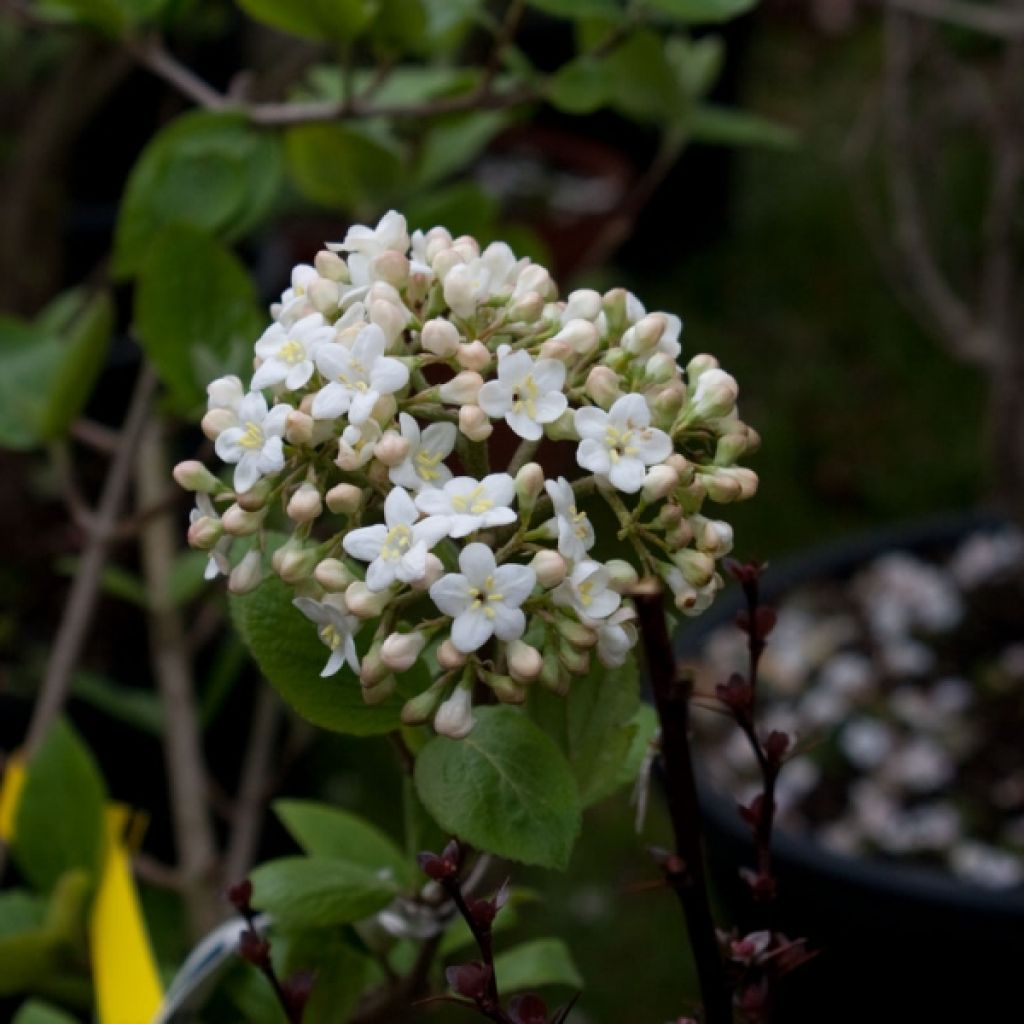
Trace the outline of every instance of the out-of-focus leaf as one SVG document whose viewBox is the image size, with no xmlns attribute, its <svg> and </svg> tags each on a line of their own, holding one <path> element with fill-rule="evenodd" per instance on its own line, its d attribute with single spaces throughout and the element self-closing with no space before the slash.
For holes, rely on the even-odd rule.
<svg viewBox="0 0 1024 1024">
<path fill-rule="evenodd" d="M 338 1024 L 348 1019 L 375 973 L 375 966 L 368 956 L 360 952 L 335 929 L 306 931 L 293 937 L 287 936 L 287 948 L 283 959 L 282 973 L 287 976 L 297 971 L 311 971 L 316 975 L 312 993 L 303 1015 L 303 1024 Z"/>
<path fill-rule="evenodd" d="M 406 214 L 410 229 L 418 228 L 426 230 L 438 224 L 446 225 L 454 234 L 471 234 L 483 243 L 495 237 L 497 231 L 499 206 L 497 201 L 473 182 L 459 182 L 448 186 L 435 188 L 415 196 L 406 205 Z"/>
<path fill-rule="evenodd" d="M 758 146 L 777 149 L 793 149 L 799 140 L 793 130 L 784 125 L 745 111 L 709 104 L 702 104 L 695 109 L 689 124 L 690 135 L 696 141 L 732 146 Z"/>
<path fill-rule="evenodd" d="M 375 84 L 376 74 L 373 70 L 357 71 L 353 78 L 354 93 L 359 96 L 375 83 L 372 103 L 383 105 L 418 103 L 444 95 L 467 92 L 474 87 L 480 76 L 475 69 L 456 67 L 405 65 L 393 69 L 380 84 Z M 343 96 L 342 71 L 335 65 L 318 65 L 311 68 L 306 78 L 306 85 L 300 95 L 339 103 Z"/>
<path fill-rule="evenodd" d="M 122 35 L 129 29 L 155 17 L 168 5 L 168 0 L 41 0 L 34 6 L 39 14 L 47 19 L 64 20 L 90 26 L 112 36 Z"/>
<path fill-rule="evenodd" d="M 428 52 L 431 44 L 427 32 L 429 21 L 422 0 L 378 0 L 378 12 L 371 25 L 369 33 L 371 42 L 378 51 L 389 54 L 418 54 Z"/>
<path fill-rule="evenodd" d="M 12 1024 L 76 1024 L 76 1018 L 50 1004 L 32 999 L 22 1005 L 13 1019 Z"/>
<path fill-rule="evenodd" d="M 565 64 L 548 80 L 547 95 L 550 102 L 558 109 L 571 114 L 590 114 L 608 103 L 612 95 L 612 89 L 607 62 L 593 57 L 581 56 Z"/>
<path fill-rule="evenodd" d="M 37 446 L 42 440 L 41 423 L 45 415 L 49 390 L 59 368 L 63 347 L 59 339 L 33 326 L 9 317 L 0 317 L 0 446 L 22 450 Z"/>
<path fill-rule="evenodd" d="M 114 272 L 124 277 L 138 272 L 156 235 L 167 225 L 187 225 L 229 241 L 242 237 L 264 218 L 279 193 L 283 178 L 283 161 L 279 135 L 254 128 L 242 117 L 234 114 L 197 111 L 182 115 L 154 136 L 132 170 L 124 194 L 115 237 Z"/>
<path fill-rule="evenodd" d="M 584 982 L 565 943 L 558 938 L 541 938 L 524 943 L 497 955 L 494 962 L 495 973 L 503 992 L 514 992 L 554 985 L 562 985 L 582 990 Z"/>
<path fill-rule="evenodd" d="M 548 14 L 563 18 L 578 19 L 599 17 L 616 18 L 621 18 L 625 13 L 623 5 L 619 0 L 528 0 L 529 6 Z"/>
<path fill-rule="evenodd" d="M 156 737 L 162 736 L 163 711 L 156 693 L 136 687 L 123 686 L 97 674 L 79 671 L 74 680 L 72 691 L 73 696 L 87 703 L 111 717 L 143 732 Z"/>
<path fill-rule="evenodd" d="M 151 244 L 151 249 L 143 266 L 135 296 L 135 323 L 142 345 L 180 408 L 191 410 L 202 402 L 205 385 L 211 377 L 209 363 L 214 360 L 227 370 L 237 361 L 239 351 L 250 348 L 266 321 L 257 304 L 252 282 L 238 259 L 222 245 L 195 228 L 180 226 L 166 228 Z"/>
<path fill-rule="evenodd" d="M 370 134 L 364 127 L 330 123 L 302 125 L 289 130 L 286 137 L 286 149 L 289 172 L 296 185 L 305 197 L 318 204 L 335 210 L 350 211 L 371 202 L 382 204 L 398 185 L 403 173 L 400 151 Z"/>
<path fill-rule="evenodd" d="M 720 36 L 708 35 L 696 40 L 678 36 L 669 39 L 665 45 L 665 54 L 675 73 L 683 91 L 690 97 L 698 98 L 706 94 L 719 78 L 724 60 L 724 43 Z"/>
<path fill-rule="evenodd" d="M 398 890 L 395 883 L 365 868 L 343 861 L 321 857 L 290 857 L 271 861 L 256 868 L 250 875 L 254 887 L 253 906 L 274 916 L 275 921 L 287 928 L 326 927 L 355 922 L 371 915 L 391 902 Z"/>
<path fill-rule="evenodd" d="M 43 925 L 46 913 L 46 902 L 41 897 L 24 889 L 10 889 L 0 892 L 0 938 L 39 928 Z"/>
<path fill-rule="evenodd" d="M 20 872 L 40 891 L 49 891 L 66 872 L 80 868 L 97 877 L 103 846 L 102 820 L 105 788 L 92 755 L 66 722 L 57 721 L 32 760 L 17 808 L 11 850 Z"/>
<path fill-rule="evenodd" d="M 507 112 L 483 111 L 459 115 L 439 121 L 430 129 L 425 139 L 420 156 L 417 178 L 420 187 L 430 186 L 464 168 L 480 154 L 492 139 L 508 125 L 511 119 Z"/>
<path fill-rule="evenodd" d="M 351 42 L 364 32 L 377 12 L 379 4 L 374 0 L 237 0 L 240 7 L 252 18 L 283 32 L 319 41 L 336 42 Z"/>
<path fill-rule="evenodd" d="M 752 10 L 757 4 L 759 0 L 648 0 L 649 6 L 653 9 L 669 16 L 678 22 L 688 24 L 718 23 L 728 21 Z"/>
<path fill-rule="evenodd" d="M 674 70 L 668 60 L 664 40 L 652 30 L 642 30 L 634 33 L 608 56 L 607 61 L 613 106 L 625 116 L 640 120 L 649 120 L 661 123 L 678 117 L 684 108 L 682 90 Z"/>
</svg>

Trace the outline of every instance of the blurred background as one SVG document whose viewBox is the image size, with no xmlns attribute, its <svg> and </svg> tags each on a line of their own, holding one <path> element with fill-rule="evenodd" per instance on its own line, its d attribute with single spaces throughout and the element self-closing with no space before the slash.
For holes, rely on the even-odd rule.
<svg viewBox="0 0 1024 1024">
<path fill-rule="evenodd" d="M 153 139 L 192 105 L 154 69 L 146 32 L 127 47 L 88 27 L 55 25 L 76 5 L 3 3 L 0 27 L 0 511 L 0 750 L 22 743 L 74 575 L 87 549 L 91 515 L 140 368 L 139 307 L 129 279 L 162 226 L 159 213 L 125 228 L 123 204 L 138 196 L 143 173 L 163 208 L 183 208 L 185 223 L 217 222 L 235 176 L 266 185 L 267 196 L 244 195 L 223 237 L 255 284 L 241 291 L 235 328 L 259 329 L 259 307 L 277 298 L 293 265 L 396 204 L 417 228 L 438 223 L 509 243 L 551 266 L 562 288 L 628 286 L 647 306 L 683 316 L 684 358 L 711 351 L 740 382 L 742 415 L 765 439 L 752 464 L 762 479 L 757 500 L 728 509 L 741 557 L 770 560 L 861 530 L 974 509 L 1000 494 L 986 360 L 958 347 L 943 289 L 969 314 L 995 284 L 979 272 L 1004 224 L 991 208 L 1002 118 L 1020 114 L 1019 81 L 1005 55 L 1019 47 L 1016 23 L 959 24 L 925 14 L 895 37 L 882 5 L 842 0 L 765 0 L 756 9 L 676 26 L 692 48 L 686 66 L 705 114 L 689 133 L 667 131 L 656 45 L 600 72 L 636 87 L 626 99 L 561 93 L 553 99 L 442 122 L 448 133 L 412 143 L 420 171 L 415 182 L 402 177 L 410 130 L 381 121 L 347 137 L 291 136 L 282 149 L 239 142 L 225 171 L 203 150 L 191 163 L 138 162 Z M 319 796 L 359 809 L 385 825 L 397 826 L 400 782 L 385 744 L 318 734 L 260 696 L 260 682 L 227 624 L 218 586 L 203 588 L 203 556 L 183 548 L 188 501 L 156 486 L 112 539 L 98 604 L 72 678 L 71 718 L 93 750 L 112 794 L 150 817 L 139 869 L 146 915 L 162 966 L 178 964 L 190 941 L 168 864 L 174 856 L 162 739 L 165 721 L 149 649 L 153 578 L 136 551 L 151 516 L 173 525 L 172 596 L 195 684 L 214 832 L 228 835 L 244 798 L 261 804 L 272 794 Z M 678 1018 L 686 965 L 683 925 L 666 891 L 637 891 L 652 874 L 642 848 L 667 837 L 658 806 L 638 840 L 627 792 L 593 810 L 567 875 L 516 874 L 540 896 L 520 913 L 522 935 L 552 931 L 564 936 L 588 985 L 574 1021 L 637 1024 Z M 214 89 L 244 98 L 338 98 L 350 73 L 362 87 L 397 59 L 428 69 L 441 58 L 483 68 L 505 5 L 489 5 L 489 21 L 461 23 L 470 1 L 427 6 L 447 49 L 381 42 L 342 72 L 328 47 L 270 29 L 223 0 L 176 0 L 162 14 L 168 49 Z M 26 332 L 62 331 L 71 289 L 108 287 L 107 336 L 67 383 L 61 400 L 74 414 L 63 430 L 35 437 L 21 429 L 44 371 L 27 354 Z M 540 4 L 521 10 L 515 59 L 542 73 L 571 61 L 585 35 L 601 33 L 608 6 Z M 196 383 L 238 357 L 220 342 L 213 355 L 198 350 L 168 376 L 184 382 L 156 401 L 171 430 L 161 456 L 168 465 L 198 449 Z M 246 796 L 245 736 L 260 719 L 274 740 L 264 786 Z M 452 92 L 453 83 L 381 77 L 379 98 L 399 104 Z M 240 862 L 285 849 L 286 837 L 268 816 Z M 928 227 L 922 236 L 908 217 L 904 157 L 916 176 L 910 201 Z M 901 84 L 892 67 L 905 43 L 914 69 Z M 179 328 L 182 347 L 218 321 Z M 938 298 L 921 255 L 942 269 Z M 322 158 L 340 153 L 338 175 L 324 174 Z M 900 87 L 911 108 L 891 124 Z M 1019 228 L 1019 200 L 1003 219 Z M 206 277 L 189 285 L 204 298 Z"/>
</svg>

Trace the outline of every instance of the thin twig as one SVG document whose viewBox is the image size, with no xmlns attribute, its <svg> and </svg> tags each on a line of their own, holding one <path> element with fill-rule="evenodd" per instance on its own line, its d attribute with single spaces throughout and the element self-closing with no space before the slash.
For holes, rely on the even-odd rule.
<svg viewBox="0 0 1024 1024">
<path fill-rule="evenodd" d="M 965 28 L 997 38 L 1015 40 L 1024 39 L 1024 11 L 990 3 L 963 2 L 963 0 L 881 0 L 889 7 L 931 20 L 943 22 Z"/>
<path fill-rule="evenodd" d="M 649 579 L 637 584 L 632 593 L 645 650 L 649 675 L 661 728 L 661 753 L 668 807 L 676 843 L 676 854 L 663 864 L 667 880 L 675 892 L 683 910 L 699 981 L 706 1024 L 732 1024 L 731 997 L 711 911 L 702 847 L 702 827 L 689 736 L 689 702 L 693 682 L 680 673 L 668 634 L 662 589 L 657 580 Z"/>
<path fill-rule="evenodd" d="M 146 365 L 140 372 L 120 436 L 117 449 L 106 477 L 90 534 L 71 588 L 30 723 L 25 743 L 26 752 L 30 756 L 37 750 L 53 720 L 59 715 L 69 695 L 72 675 L 79 658 L 95 612 L 103 572 L 109 553 L 118 517 L 125 500 L 135 459 L 158 380 L 153 371 Z"/>
</svg>

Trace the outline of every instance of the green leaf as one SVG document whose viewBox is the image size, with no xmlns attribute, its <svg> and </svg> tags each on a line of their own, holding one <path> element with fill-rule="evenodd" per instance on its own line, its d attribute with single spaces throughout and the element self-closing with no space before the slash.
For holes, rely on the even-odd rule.
<svg viewBox="0 0 1024 1024">
<path fill-rule="evenodd" d="M 31 761 L 16 813 L 11 850 L 21 874 L 39 891 L 51 890 L 65 873 L 76 868 L 83 868 L 96 878 L 103 849 L 103 808 L 106 794 L 104 785 L 91 754 L 69 725 L 59 720 L 50 730 L 44 742 Z"/>
<path fill-rule="evenodd" d="M 272 861 L 256 868 L 250 875 L 254 888 L 253 906 L 270 914 L 284 927 L 324 927 L 351 923 L 365 918 L 386 906 L 398 892 L 395 883 L 366 868 L 342 861 L 324 857 L 289 857 Z"/>
<path fill-rule="evenodd" d="M 114 719 L 155 737 L 161 737 L 163 733 L 163 713 L 160 701 L 154 692 L 136 687 L 123 686 L 97 674 L 80 671 L 73 680 L 72 695 Z"/>
<path fill-rule="evenodd" d="M 25 889 L 11 889 L 0 892 L 0 938 L 40 928 L 43 924 L 46 914 L 46 901 Z"/>
<path fill-rule="evenodd" d="M 135 324 L 142 344 L 179 407 L 190 410 L 201 403 L 206 382 L 213 376 L 211 363 L 225 371 L 238 361 L 239 353 L 250 348 L 266 321 L 257 304 L 252 282 L 241 263 L 231 252 L 196 228 L 177 226 L 165 229 L 150 245 L 150 252 L 144 263 L 135 297 Z"/>
<path fill-rule="evenodd" d="M 559 746 L 570 765 L 578 786 L 583 807 L 587 807 L 614 793 L 624 782 L 624 772 L 637 732 L 636 715 L 640 706 L 638 675 L 635 662 L 631 659 L 620 669 L 608 669 L 594 659 L 587 677 L 574 680 L 568 695 L 564 698 L 538 688 L 531 695 L 529 710 L 534 719 Z"/>
<path fill-rule="evenodd" d="M 339 732 L 364 736 L 389 732 L 400 725 L 401 699 L 395 697 L 375 706 L 365 705 L 359 681 L 347 666 L 330 678 L 321 678 L 320 674 L 329 654 L 318 638 L 315 626 L 292 605 L 292 591 L 279 580 L 271 577 L 252 593 L 229 599 L 233 621 L 265 677 L 297 712 L 316 725 Z"/>
<path fill-rule="evenodd" d="M 637 31 L 611 53 L 607 59 L 609 83 L 614 107 L 629 118 L 661 122 L 678 117 L 683 107 L 683 96 L 677 76 L 667 57 L 664 41 L 652 30 Z"/>
<path fill-rule="evenodd" d="M 581 56 L 563 65 L 547 82 L 548 100 L 558 109 L 571 114 L 589 114 L 609 103 L 612 93 L 611 83 L 606 62 L 589 56 Z"/>
<path fill-rule="evenodd" d="M 752 10 L 757 4 L 759 0 L 647 0 L 651 8 L 670 17 L 677 22 L 689 24 L 721 23 L 735 18 Z"/>
<path fill-rule="evenodd" d="M 273 805 L 274 811 L 289 833 L 308 855 L 342 860 L 375 871 L 390 869 L 395 879 L 404 884 L 417 879 L 417 873 L 399 848 L 386 834 L 364 819 L 346 810 L 321 803 L 299 800 L 278 800 Z"/>
<path fill-rule="evenodd" d="M 154 17 L 166 6 L 167 0 L 44 0 L 35 6 L 39 14 L 47 19 L 66 20 L 90 26 L 112 36 L 122 35 L 128 29 Z"/>
<path fill-rule="evenodd" d="M 671 38 L 665 43 L 665 54 L 684 93 L 691 98 L 698 98 L 706 94 L 719 78 L 724 61 L 724 43 L 721 37 L 716 35 L 708 35 L 696 40 L 679 36 Z"/>
<path fill-rule="evenodd" d="M 358 37 L 367 27 L 376 13 L 378 5 L 372 0 L 238 0 L 239 6 L 252 18 L 283 32 L 319 41 L 350 42 Z"/>
<path fill-rule="evenodd" d="M 529 6 L 548 14 L 563 18 L 578 19 L 595 17 L 620 19 L 624 14 L 623 5 L 617 0 L 528 0 Z"/>
<path fill-rule="evenodd" d="M 524 943 L 497 955 L 494 962 L 495 974 L 502 992 L 513 992 L 553 985 L 563 985 L 579 990 L 583 988 L 584 983 L 568 949 L 562 940 L 555 938 L 542 938 Z"/>
<path fill-rule="evenodd" d="M 286 135 L 286 150 L 289 172 L 297 187 L 306 198 L 320 205 L 341 211 L 350 211 L 368 203 L 380 201 L 395 189 L 402 176 L 403 168 L 400 150 L 385 143 L 362 127 L 333 123 L 300 125 L 289 130 Z"/>
<path fill-rule="evenodd" d="M 478 84 L 479 74 L 475 69 L 463 67 L 406 65 L 394 68 L 381 83 L 376 81 L 377 72 L 369 69 L 358 71 L 353 75 L 353 91 L 358 95 L 373 87 L 373 103 L 383 105 L 421 102 L 441 96 L 469 92 Z M 306 79 L 307 88 L 300 90 L 299 98 L 309 98 L 340 102 L 344 95 L 343 76 L 337 65 L 316 65 L 310 69 Z"/>
<path fill-rule="evenodd" d="M 476 712 L 477 724 L 469 735 L 459 741 L 440 736 L 433 738 L 416 758 L 415 785 L 424 804 L 440 826 L 481 849 L 528 864 L 565 869 L 580 826 L 580 802 L 571 769 L 555 744 L 521 710 L 508 707 L 483 707 Z"/>
<path fill-rule="evenodd" d="M 58 371 L 63 347 L 57 337 L 10 317 L 0 317 L 0 446 L 21 450 L 31 449 L 42 441 L 41 424 L 46 412 L 46 397 L 51 383 Z"/>
<path fill-rule="evenodd" d="M 757 146 L 779 149 L 793 149 L 797 144 L 797 136 L 790 128 L 765 118 L 742 111 L 710 104 L 702 104 L 695 109 L 689 127 L 691 136 L 695 141 L 732 146 Z"/>
<path fill-rule="evenodd" d="M 464 114 L 438 121 L 426 135 L 420 157 L 417 178 L 417 182 L 420 187 L 430 186 L 463 169 L 478 157 L 492 139 L 510 123 L 511 117 L 505 112 L 484 111 Z"/>
<path fill-rule="evenodd" d="M 36 1000 L 30 1000 L 23 1004 L 13 1019 L 12 1024 L 76 1024 L 76 1018 L 49 1004 Z"/>
<path fill-rule="evenodd" d="M 283 180 L 283 158 L 279 135 L 253 128 L 241 115 L 198 111 L 184 114 L 160 131 L 143 151 L 128 180 L 117 225 L 113 263 L 115 273 L 121 277 L 137 273 L 155 236 L 167 225 L 188 225 L 231 242 L 241 237 L 262 221 L 277 197 Z"/>
</svg>

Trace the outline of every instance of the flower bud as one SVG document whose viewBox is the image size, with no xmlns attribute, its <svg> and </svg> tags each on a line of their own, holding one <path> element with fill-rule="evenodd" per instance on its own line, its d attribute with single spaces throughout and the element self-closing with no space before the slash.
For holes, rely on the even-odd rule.
<svg viewBox="0 0 1024 1024">
<path fill-rule="evenodd" d="M 389 249 L 373 258 L 371 265 L 372 275 L 376 280 L 383 281 L 399 288 L 408 280 L 410 266 L 408 258 L 401 252 Z"/>
<path fill-rule="evenodd" d="M 484 673 L 483 680 L 501 703 L 517 705 L 525 703 L 527 696 L 527 691 L 524 686 L 509 676 L 492 673 Z"/>
<path fill-rule="evenodd" d="M 441 701 L 448 684 L 446 680 L 438 680 L 426 690 L 405 702 L 401 712 L 401 721 L 408 726 L 414 726 L 424 724 L 434 715 Z"/>
<path fill-rule="evenodd" d="M 541 265 L 531 263 L 522 270 L 516 282 L 515 291 L 516 297 L 533 292 L 545 297 L 554 292 L 554 287 L 549 271 Z"/>
<path fill-rule="evenodd" d="M 537 462 L 529 462 L 522 466 L 516 475 L 515 480 L 516 492 L 519 505 L 521 509 L 530 509 L 544 490 L 545 479 L 542 467 Z"/>
<path fill-rule="evenodd" d="M 661 314 L 656 313 L 645 315 L 624 333 L 621 340 L 622 347 L 635 356 L 641 356 L 653 352 L 665 331 L 667 325 L 665 317 Z"/>
<path fill-rule="evenodd" d="M 720 504 L 731 503 L 741 499 L 742 489 L 740 481 L 736 479 L 727 471 L 700 473 L 700 479 L 706 489 L 707 495 L 713 501 Z"/>
<path fill-rule="evenodd" d="M 493 432 L 493 425 L 485 412 L 478 405 L 463 405 L 459 410 L 459 430 L 470 440 L 476 442 L 485 441 Z"/>
<path fill-rule="evenodd" d="M 569 692 L 570 678 L 559 658 L 557 648 L 554 643 L 550 642 L 545 645 L 542 670 L 539 677 L 539 681 L 544 687 L 560 696 L 564 696 Z"/>
<path fill-rule="evenodd" d="M 674 453 L 665 460 L 665 464 L 675 469 L 679 477 L 681 484 L 688 484 L 694 478 L 694 469 L 692 465 L 685 457 L 678 453 Z"/>
<path fill-rule="evenodd" d="M 223 431 L 238 424 L 237 415 L 230 410 L 225 408 L 212 408 L 201 419 L 201 429 L 207 438 L 215 441 Z"/>
<path fill-rule="evenodd" d="M 437 653 L 437 659 L 440 666 L 447 670 L 452 670 L 464 666 L 467 660 L 467 655 L 455 648 L 450 639 L 445 639 L 438 648 Z"/>
<path fill-rule="evenodd" d="M 373 407 L 371 415 L 371 419 L 381 426 L 385 426 L 394 420 L 397 410 L 397 402 L 393 394 L 382 394 Z"/>
<path fill-rule="evenodd" d="M 396 466 L 403 462 L 409 453 L 410 445 L 409 440 L 393 430 L 386 430 L 376 445 L 374 451 L 374 457 L 386 466 L 391 467 Z"/>
<path fill-rule="evenodd" d="M 738 386 L 734 378 L 724 371 L 712 368 L 701 374 L 692 397 L 691 416 L 703 419 L 716 419 L 727 415 L 734 409 L 738 395 Z"/>
<path fill-rule="evenodd" d="M 590 663 L 589 651 L 578 648 L 563 639 L 558 648 L 558 658 L 567 670 L 574 675 L 581 676 L 589 673 Z"/>
<path fill-rule="evenodd" d="M 449 698 L 442 703 L 435 715 L 433 724 L 436 733 L 455 739 L 460 739 L 469 734 L 476 723 L 472 711 L 472 699 L 470 691 L 459 685 Z"/>
<path fill-rule="evenodd" d="M 600 343 L 599 332 L 592 321 L 580 318 L 575 318 L 569 320 L 555 336 L 552 340 L 568 343 L 573 352 L 579 355 L 588 355 L 596 351 Z"/>
<path fill-rule="evenodd" d="M 380 650 L 381 662 L 393 672 L 405 672 L 416 663 L 426 643 L 426 637 L 423 633 L 417 632 L 407 634 L 395 633 L 391 634 L 384 640 Z"/>
<path fill-rule="evenodd" d="M 387 675 L 381 681 L 371 685 L 362 684 L 362 695 L 364 703 L 370 707 L 384 702 L 394 694 L 397 688 L 397 681 L 393 675 Z"/>
<path fill-rule="evenodd" d="M 439 391 L 440 398 L 444 403 L 460 406 L 476 403 L 479 392 L 483 384 L 483 379 L 480 374 L 474 371 L 465 370 L 440 386 Z"/>
<path fill-rule="evenodd" d="M 612 368 L 602 365 L 596 365 L 590 370 L 585 383 L 586 394 L 601 407 L 605 409 L 609 408 L 622 393 L 619 386 L 620 377 Z"/>
<path fill-rule="evenodd" d="M 687 393 L 684 383 L 677 378 L 668 382 L 655 393 L 651 402 L 652 409 L 657 421 L 670 425 L 677 417 L 685 402 Z"/>
<path fill-rule="evenodd" d="M 425 322 L 420 334 L 421 347 L 426 351 L 441 358 L 447 359 L 453 357 L 459 349 L 461 339 L 458 331 L 454 324 L 444 318 L 436 318 Z"/>
<path fill-rule="evenodd" d="M 288 502 L 286 512 L 290 519 L 297 523 L 310 523 L 322 514 L 323 506 L 320 492 L 312 483 L 304 482 L 294 492 Z"/>
<path fill-rule="evenodd" d="M 452 247 L 447 247 L 438 252 L 431 262 L 432 267 L 440 281 L 445 281 L 455 267 L 465 265 L 466 261 L 460 252 Z M 448 292 L 446 287 L 444 293 L 447 301 Z"/>
<path fill-rule="evenodd" d="M 667 529 L 677 526 L 682 520 L 683 516 L 682 509 L 676 504 L 670 502 L 665 504 L 658 510 L 657 521 L 660 526 Z"/>
<path fill-rule="evenodd" d="M 680 569 L 685 580 L 693 586 L 699 588 L 706 586 L 714 578 L 715 568 L 714 559 L 704 553 L 688 548 L 677 552 L 672 556 L 675 563 Z"/>
<path fill-rule="evenodd" d="M 329 280 L 337 282 L 349 282 L 349 274 L 347 266 L 343 258 L 336 253 L 326 249 L 318 252 L 314 260 L 314 266 L 320 276 Z"/>
<path fill-rule="evenodd" d="M 426 591 L 445 573 L 444 566 L 440 558 L 432 553 L 427 553 L 424 574 L 421 578 L 410 582 L 410 588 L 417 591 Z"/>
<path fill-rule="evenodd" d="M 596 320 L 602 311 L 602 301 L 600 293 L 592 289 L 576 289 L 568 295 L 565 311 L 566 318 L 581 318 L 591 321 Z"/>
<path fill-rule="evenodd" d="M 563 638 L 574 647 L 583 649 L 593 647 L 597 642 L 598 637 L 596 631 L 573 619 L 560 615 L 555 622 L 556 629 Z"/>
<path fill-rule="evenodd" d="M 574 412 L 573 408 L 568 408 L 554 421 L 544 425 L 545 436 L 553 440 L 567 440 L 578 441 L 579 437 L 575 429 Z"/>
<path fill-rule="evenodd" d="M 492 359 L 491 353 L 485 344 L 477 339 L 471 342 L 460 344 L 455 355 L 456 360 L 463 369 L 480 372 L 485 371 L 491 363 Z"/>
<path fill-rule="evenodd" d="M 655 352 L 647 361 L 644 368 L 644 375 L 645 379 L 654 383 L 664 384 L 674 380 L 678 372 L 678 366 L 675 360 L 665 352 Z"/>
<path fill-rule="evenodd" d="M 312 443 L 315 423 L 311 416 L 304 412 L 298 410 L 294 410 L 287 414 L 285 433 L 285 437 L 288 442 L 295 445 L 308 445 Z"/>
<path fill-rule="evenodd" d="M 649 502 L 659 501 L 669 496 L 679 485 L 679 478 L 674 468 L 667 465 L 662 464 L 653 466 L 647 470 L 642 488 L 642 497 Z"/>
<path fill-rule="evenodd" d="M 558 586 L 565 578 L 567 571 L 567 564 L 565 558 L 557 551 L 545 549 L 537 552 L 530 564 L 536 575 L 538 581 L 541 586 L 548 589 Z"/>
<path fill-rule="evenodd" d="M 342 561 L 336 558 L 328 558 L 319 562 L 315 567 L 313 575 L 315 580 L 326 590 L 333 593 L 342 593 L 355 579 L 354 575 Z"/>
<path fill-rule="evenodd" d="M 370 321 L 380 327 L 389 343 L 394 342 L 402 333 L 408 321 L 408 317 L 402 308 L 392 302 L 378 299 L 370 303 L 369 316 Z"/>
<path fill-rule="evenodd" d="M 187 537 L 189 547 L 200 550 L 211 550 L 224 533 L 222 522 L 211 516 L 201 516 L 189 525 Z"/>
<path fill-rule="evenodd" d="M 340 483 L 331 488 L 325 496 L 326 505 L 332 513 L 350 515 L 354 514 L 362 505 L 364 494 L 362 489 L 352 484 L 346 483 Z"/>
<path fill-rule="evenodd" d="M 512 678 L 518 682 L 524 684 L 529 683 L 537 679 L 543 666 L 543 658 L 539 650 L 518 639 L 513 641 L 508 645 L 507 658 L 509 672 Z"/>
<path fill-rule="evenodd" d="M 691 384 L 695 383 L 700 376 L 709 370 L 719 368 L 719 362 L 715 357 L 709 354 L 703 353 L 695 356 L 689 361 L 686 367 L 686 372 L 687 378 Z"/>
<path fill-rule="evenodd" d="M 716 559 L 726 556 L 732 549 L 734 536 L 732 526 L 725 522 L 694 516 L 693 521 L 696 530 L 697 548 Z"/>
<path fill-rule="evenodd" d="M 614 288 L 605 293 L 602 298 L 603 310 L 608 323 L 609 333 L 612 337 L 620 337 L 627 324 L 627 308 L 630 296 L 624 288 Z"/>
<path fill-rule="evenodd" d="M 693 532 L 686 520 L 682 519 L 681 521 L 671 526 L 665 533 L 665 542 L 672 551 L 678 551 L 687 547 L 693 539 Z"/>
<path fill-rule="evenodd" d="M 318 277 L 308 289 L 307 297 L 314 309 L 322 314 L 329 314 L 337 310 L 341 297 L 341 290 L 338 283 L 323 277 Z"/>
<path fill-rule="evenodd" d="M 267 511 L 265 507 L 252 511 L 245 509 L 240 504 L 234 503 L 223 513 L 222 520 L 224 530 L 233 536 L 239 537 L 252 535 L 259 530 L 265 518 Z"/>
<path fill-rule="evenodd" d="M 452 242 L 452 248 L 459 252 L 467 262 L 477 259 L 480 255 L 480 245 L 478 241 L 470 235 L 462 235 L 455 238 Z"/>
<path fill-rule="evenodd" d="M 372 619 L 377 617 L 382 613 L 388 602 L 390 595 L 388 591 L 374 592 L 363 582 L 357 580 L 349 585 L 344 593 L 345 603 L 349 612 L 361 619 Z"/>
<path fill-rule="evenodd" d="M 360 682 L 365 687 L 372 687 L 384 680 L 390 674 L 390 670 L 384 663 L 381 656 L 381 643 L 374 643 L 361 660 L 359 675 Z"/>
<path fill-rule="evenodd" d="M 572 348 L 566 341 L 553 339 L 548 339 L 540 345 L 539 354 L 540 358 L 553 359 L 560 362 L 568 362 L 572 359 L 574 354 Z"/>
<path fill-rule="evenodd" d="M 622 559 L 610 559 L 605 564 L 605 568 L 608 574 L 609 586 L 614 590 L 620 593 L 627 591 L 637 583 L 639 578 L 637 571 L 630 563 Z"/>
<path fill-rule="evenodd" d="M 173 470 L 173 478 L 179 486 L 188 491 L 212 494 L 223 490 L 224 486 L 210 470 L 197 460 L 187 460 L 177 464 Z"/>
<path fill-rule="evenodd" d="M 428 262 L 432 261 L 440 252 L 451 247 L 453 243 L 453 239 L 448 229 L 442 226 L 435 226 L 428 231 L 424 237 L 424 250 Z"/>
<path fill-rule="evenodd" d="M 542 314 L 545 303 L 544 297 L 536 291 L 529 291 L 521 294 L 512 301 L 508 308 L 508 319 L 513 322 L 535 322 Z"/>
<path fill-rule="evenodd" d="M 274 553 L 271 560 L 272 568 L 286 583 L 297 584 L 309 578 L 317 561 L 317 549 L 313 547 L 308 547 L 296 538 L 291 538 Z"/>
<path fill-rule="evenodd" d="M 263 578 L 261 556 L 259 551 L 254 549 L 247 552 L 240 562 L 230 572 L 228 580 L 228 589 L 232 594 L 241 595 L 250 592 L 258 587 Z"/>
</svg>

